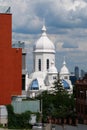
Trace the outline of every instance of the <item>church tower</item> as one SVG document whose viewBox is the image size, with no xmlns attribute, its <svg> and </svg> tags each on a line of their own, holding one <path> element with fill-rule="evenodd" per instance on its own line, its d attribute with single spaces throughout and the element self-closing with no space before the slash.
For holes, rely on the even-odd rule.
<svg viewBox="0 0 87 130">
<path fill-rule="evenodd" d="M 33 48 L 33 53 L 34 67 L 34 71 L 36 72 L 40 71 L 45 72 L 49 71 L 48 70 L 51 66 L 52 61 L 54 61 L 54 65 L 55 63 L 55 49 L 54 45 L 49 39 L 47 36 L 46 32 L 46 28 L 44 24 L 42 28 L 42 33 L 41 37 L 37 40 Z"/>
<path fill-rule="evenodd" d="M 61 79 L 68 79 L 69 80 L 70 73 L 69 72 L 68 68 L 66 66 L 65 57 L 64 60 L 63 65 L 60 71 L 60 75 Z"/>
<path fill-rule="evenodd" d="M 30 95 L 30 97 L 33 97 L 37 95 L 43 91 L 47 90 L 48 91 L 52 90 L 52 87 L 54 82 L 57 78 L 57 73 L 58 73 L 57 69 L 55 65 L 55 47 L 51 40 L 47 37 L 46 30 L 46 28 L 44 24 L 42 28 L 42 33 L 40 37 L 35 43 L 33 47 L 33 60 L 34 64 L 33 68 L 34 72 L 30 74 L 28 80 L 28 84 L 26 86 L 27 95 Z M 71 83 L 69 79 L 69 75 L 70 75 L 67 66 L 66 68 L 66 63 L 64 59 L 63 67 L 61 68 L 60 77 L 61 77 L 62 83 L 64 87 L 68 92 L 70 89 L 70 93 L 72 92 L 72 88 Z"/>
<path fill-rule="evenodd" d="M 66 65 L 65 58 L 64 56 L 64 60 L 63 65 L 60 71 L 60 78 L 62 82 L 63 87 L 67 90 L 69 94 L 72 94 L 73 92 L 73 88 L 72 84 L 70 80 L 70 73 Z"/>
<path fill-rule="evenodd" d="M 28 84 L 26 86 L 27 94 L 31 96 L 31 97 L 36 95 L 41 92 L 45 90 L 50 90 L 51 86 L 52 86 L 57 74 L 57 70 L 55 66 L 55 47 L 51 40 L 47 37 L 46 30 L 46 28 L 44 24 L 42 28 L 42 33 L 40 37 L 35 43 L 33 47 L 33 60 L 34 64 L 33 68 L 34 72 L 29 75 Z"/>
</svg>

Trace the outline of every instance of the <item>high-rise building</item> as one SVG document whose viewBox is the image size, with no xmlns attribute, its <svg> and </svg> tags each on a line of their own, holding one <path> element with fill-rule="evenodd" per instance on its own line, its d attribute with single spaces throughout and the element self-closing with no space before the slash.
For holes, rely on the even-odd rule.
<svg viewBox="0 0 87 130">
<path fill-rule="evenodd" d="M 79 67 L 77 66 L 75 66 L 75 70 L 74 70 L 77 81 L 79 78 Z"/>
<path fill-rule="evenodd" d="M 81 78 L 83 78 L 85 74 L 85 71 L 81 69 Z"/>
<path fill-rule="evenodd" d="M 12 14 L 10 12 L 10 8 L 8 7 L 4 7 L 2 11 L 0 10 L 1 14 L 0 12 L 0 105 L 4 105 L 12 103 L 11 102 L 11 100 L 12 96 L 16 95 L 20 95 L 21 94 L 22 82 L 22 49 L 12 48 Z"/>
</svg>

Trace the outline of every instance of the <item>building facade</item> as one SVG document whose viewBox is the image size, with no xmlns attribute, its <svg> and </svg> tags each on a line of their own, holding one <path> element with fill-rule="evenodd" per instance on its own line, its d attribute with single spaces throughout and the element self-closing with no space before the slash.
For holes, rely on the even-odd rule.
<svg viewBox="0 0 87 130">
<path fill-rule="evenodd" d="M 78 118 L 84 120 L 86 119 L 87 121 L 87 73 L 84 78 L 80 80 L 77 81 L 75 87 L 76 85 L 76 109 Z"/>
<path fill-rule="evenodd" d="M 11 100 L 12 96 L 17 95 L 21 95 L 22 78 L 22 49 L 12 48 L 12 14 L 7 11 L 6 12 L 6 7 L 3 13 L 2 11 L 0 14 L 0 105 L 4 105 L 12 103 L 11 102 Z M 8 8 L 7 9 L 8 11 Z"/>
<path fill-rule="evenodd" d="M 15 48 L 19 48 L 17 49 L 21 48 L 22 50 L 22 95 L 26 94 L 25 93 L 26 80 L 27 74 L 26 61 L 26 55 L 27 53 L 25 47 L 25 43 L 21 41 L 17 41 L 14 43 L 13 41 L 12 47 Z"/>
</svg>

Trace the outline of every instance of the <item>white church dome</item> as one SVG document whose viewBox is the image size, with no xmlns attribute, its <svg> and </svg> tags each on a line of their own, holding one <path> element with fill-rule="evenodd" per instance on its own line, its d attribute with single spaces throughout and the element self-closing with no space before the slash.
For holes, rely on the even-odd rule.
<svg viewBox="0 0 87 130">
<path fill-rule="evenodd" d="M 64 60 L 63 64 L 63 68 L 62 66 L 60 73 L 61 75 L 64 74 L 62 75 L 68 74 L 69 76 L 69 71 L 67 67 L 66 66 L 66 62 Z"/>
<path fill-rule="evenodd" d="M 46 32 L 46 28 L 43 24 L 42 33 L 41 37 L 37 40 L 37 41 L 34 46 L 33 49 L 34 52 L 50 52 L 55 53 L 55 47 L 53 43 L 51 41 L 47 36 Z"/>
</svg>

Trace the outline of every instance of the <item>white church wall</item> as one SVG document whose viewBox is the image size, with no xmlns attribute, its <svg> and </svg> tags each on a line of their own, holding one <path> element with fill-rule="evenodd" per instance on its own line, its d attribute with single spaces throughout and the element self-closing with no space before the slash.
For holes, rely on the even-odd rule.
<svg viewBox="0 0 87 130">
<path fill-rule="evenodd" d="M 47 62 L 46 64 L 47 59 L 49 59 L 49 69 L 51 66 L 52 61 L 56 62 L 55 61 L 55 55 L 51 53 L 52 54 L 46 53 L 44 55 L 43 53 L 44 65 L 45 71 L 47 71 L 47 66 L 46 68 L 47 64 Z"/>
<path fill-rule="evenodd" d="M 42 53 L 38 53 L 36 54 L 34 60 L 35 58 L 35 71 L 38 71 L 38 60 L 41 59 L 41 71 L 44 71 L 42 72 L 47 71 L 47 66 L 46 68 L 47 64 L 46 62 L 48 58 L 49 60 L 49 68 L 51 66 L 51 62 L 54 60 L 55 63 L 55 55 L 54 54 L 44 53 L 40 54 Z"/>
<path fill-rule="evenodd" d="M 34 69 L 37 73 L 38 71 L 38 60 L 41 59 L 41 70 L 42 68 L 42 63 L 43 65 L 42 60 L 43 62 L 42 55 L 39 53 L 38 52 L 35 56 L 35 69 Z"/>
</svg>

